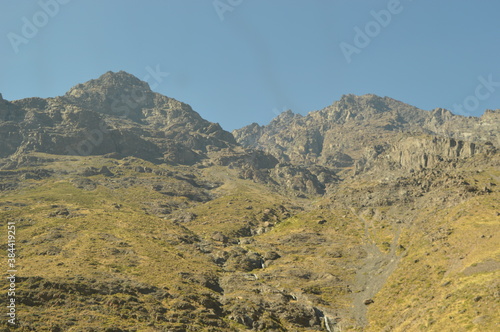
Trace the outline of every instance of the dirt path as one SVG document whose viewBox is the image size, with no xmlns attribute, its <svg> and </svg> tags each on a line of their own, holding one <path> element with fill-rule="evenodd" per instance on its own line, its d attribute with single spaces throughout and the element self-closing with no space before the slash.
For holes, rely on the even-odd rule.
<svg viewBox="0 0 500 332">
<path fill-rule="evenodd" d="M 368 324 L 367 313 L 368 306 L 364 302 L 373 298 L 383 286 L 396 267 L 401 257 L 397 255 L 397 250 L 400 232 L 400 228 L 396 226 L 395 233 L 388 253 L 382 252 L 377 246 L 371 234 L 367 220 L 353 211 L 364 224 L 365 232 L 365 244 L 364 248 L 367 252 L 367 256 L 363 261 L 362 266 L 358 271 L 356 277 L 356 283 L 353 295 L 353 314 L 354 318 L 359 325 L 363 327 Z"/>
</svg>

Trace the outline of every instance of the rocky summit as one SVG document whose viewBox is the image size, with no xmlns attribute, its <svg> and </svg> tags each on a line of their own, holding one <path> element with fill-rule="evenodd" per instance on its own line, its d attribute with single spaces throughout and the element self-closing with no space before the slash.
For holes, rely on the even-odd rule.
<svg viewBox="0 0 500 332">
<path fill-rule="evenodd" d="M 441 108 L 427 112 L 388 97 L 346 95 L 329 106 L 304 116 L 287 110 L 263 127 L 255 123 L 230 133 L 217 124 L 205 120 L 187 104 L 152 91 L 148 84 L 125 72 L 109 72 L 96 79 L 74 86 L 64 96 L 7 101 L 0 96 L 0 207 L 5 269 L 11 272 L 2 284 L 4 314 L 0 320 L 4 331 L 372 331 L 499 331 L 500 271 L 500 110 L 488 110 L 480 117 L 463 117 Z"/>
</svg>

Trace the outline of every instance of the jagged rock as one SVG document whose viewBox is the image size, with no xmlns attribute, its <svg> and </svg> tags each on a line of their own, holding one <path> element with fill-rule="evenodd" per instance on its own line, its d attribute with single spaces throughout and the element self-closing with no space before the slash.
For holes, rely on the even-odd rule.
<svg viewBox="0 0 500 332">
<path fill-rule="evenodd" d="M 228 239 L 227 236 L 223 235 L 221 232 L 217 232 L 213 234 L 212 237 L 213 240 L 218 242 L 227 243 Z"/>
<path fill-rule="evenodd" d="M 284 164 L 286 165 L 279 165 L 271 170 L 270 177 L 277 183 L 290 190 L 311 194 L 323 194 L 325 187 L 307 168 L 300 167 Z"/>
<path fill-rule="evenodd" d="M 102 166 L 99 171 L 99 174 L 101 174 L 105 176 L 114 176 L 114 174 L 107 168 L 109 167 L 103 166 Z"/>
<path fill-rule="evenodd" d="M 484 151 L 483 146 L 470 142 L 458 141 L 452 138 L 434 137 L 408 137 L 396 143 L 391 149 L 389 156 L 402 167 L 409 168 L 430 168 L 443 161 L 448 161 L 460 158 L 466 158 L 474 156 L 476 153 Z"/>
<path fill-rule="evenodd" d="M 230 252 L 225 265 L 226 270 L 246 271 L 250 271 L 262 268 L 263 261 L 261 255 L 257 253 L 248 251 L 242 248 L 233 248 Z"/>
<path fill-rule="evenodd" d="M 201 160 L 210 147 L 225 148 L 236 144 L 232 135 L 224 130 L 217 124 L 204 120 L 188 105 L 151 91 L 148 84 L 125 72 L 107 72 L 99 78 L 73 87 L 62 97 L 44 99 L 40 98 L 28 98 L 11 102 L 0 100 L 0 137 L 5 144 L 0 149 L 0 157 L 5 157 L 15 154 L 19 155 L 32 151 L 56 154 L 93 155 L 115 154 L 134 156 L 148 160 L 162 159 L 172 163 L 192 164 Z"/>
<path fill-rule="evenodd" d="M 336 168 L 352 167 L 356 163 L 357 172 L 361 171 L 366 163 L 365 148 L 372 146 L 394 146 L 398 141 L 396 133 L 405 132 L 413 136 L 417 133 L 448 137 L 456 142 L 456 146 L 445 152 L 446 156 L 459 153 L 461 158 L 473 153 L 474 146 L 482 145 L 487 143 L 500 148 L 500 110 L 488 110 L 479 118 L 458 116 L 445 109 L 437 109 L 431 112 L 421 110 L 390 98 L 371 95 L 358 96 L 345 95 L 338 101 L 322 110 L 309 113 L 307 116 L 294 115 L 290 112 L 283 113 L 265 126 L 255 124 L 233 131 L 233 135 L 242 146 L 261 149 L 273 155 L 282 162 L 290 162 L 294 164 L 319 165 Z M 433 155 L 436 150 L 430 150 L 426 159 L 439 158 Z M 425 164 L 425 160 L 413 160 L 420 164 Z"/>
</svg>

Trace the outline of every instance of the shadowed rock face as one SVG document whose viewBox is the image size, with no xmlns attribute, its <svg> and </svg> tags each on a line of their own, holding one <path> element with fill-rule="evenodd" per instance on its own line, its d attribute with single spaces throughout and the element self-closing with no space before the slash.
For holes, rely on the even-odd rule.
<svg viewBox="0 0 500 332">
<path fill-rule="evenodd" d="M 150 160 L 165 160 L 170 162 L 191 164 L 201 159 L 207 150 L 228 148 L 236 145 L 234 138 L 217 124 L 204 120 L 186 104 L 151 91 L 148 84 L 125 72 L 107 72 L 99 78 L 73 87 L 64 96 L 53 98 L 29 98 L 10 102 L 0 99 L 0 135 L 6 144 L 0 147 L 0 156 L 6 157 L 15 153 L 34 151 L 57 154 L 98 155 L 109 153 L 118 153 L 125 156 L 130 155 Z"/>
</svg>

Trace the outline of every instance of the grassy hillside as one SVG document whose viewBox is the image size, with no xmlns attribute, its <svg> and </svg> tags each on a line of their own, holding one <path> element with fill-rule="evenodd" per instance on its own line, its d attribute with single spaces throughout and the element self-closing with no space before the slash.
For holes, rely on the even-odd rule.
<svg viewBox="0 0 500 332">
<path fill-rule="evenodd" d="M 65 157 L 32 153 L 30 166 L 1 172 L 0 225 L 4 239 L 9 222 L 15 222 L 17 254 L 16 292 L 18 327 L 9 330 L 30 331 L 304 331 L 492 331 L 498 329 L 499 265 L 500 171 L 498 157 L 465 161 L 460 167 L 438 170 L 425 170 L 404 176 L 389 172 L 381 179 L 368 176 L 350 179 L 332 188 L 327 196 L 295 196 L 280 194 L 268 186 L 239 178 L 238 170 L 221 166 L 195 167 L 155 165 L 137 158 Z M 2 293 L 7 294 L 8 284 L 2 283 Z"/>
</svg>

